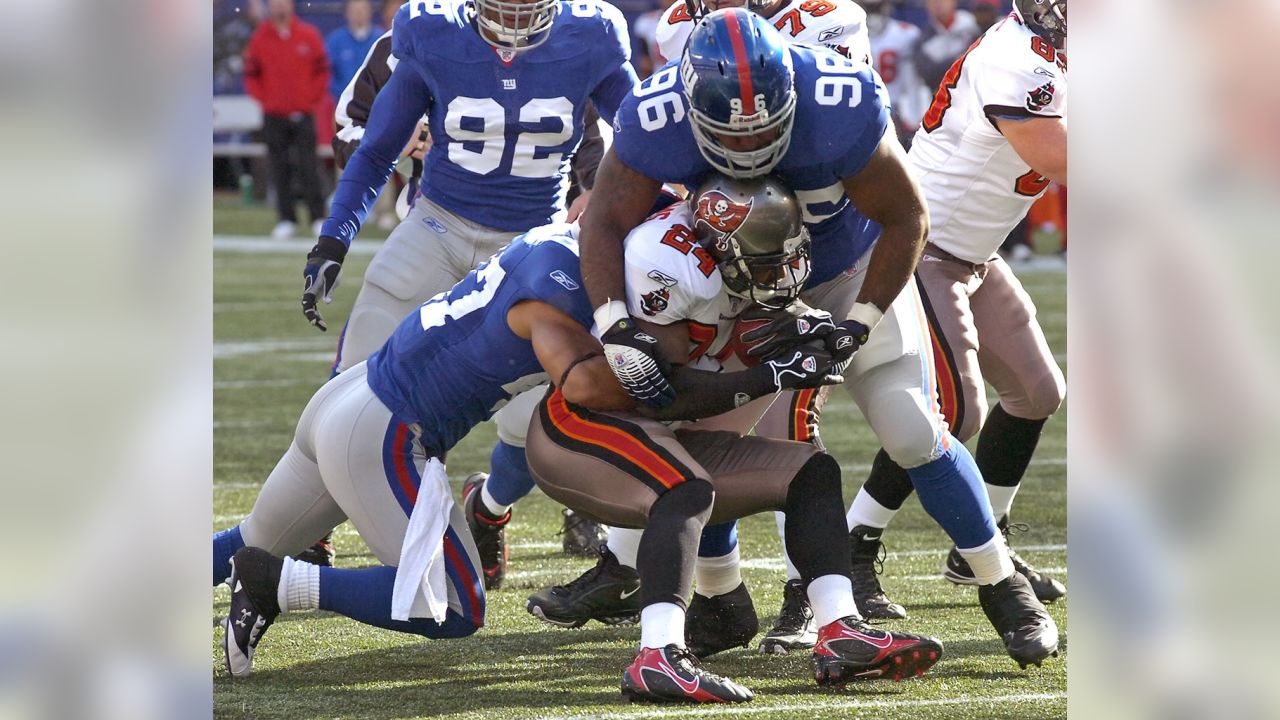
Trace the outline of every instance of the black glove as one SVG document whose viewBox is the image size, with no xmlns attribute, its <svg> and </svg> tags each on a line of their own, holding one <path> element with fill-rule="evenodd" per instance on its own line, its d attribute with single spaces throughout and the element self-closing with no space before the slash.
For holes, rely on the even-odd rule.
<svg viewBox="0 0 1280 720">
<path fill-rule="evenodd" d="M 316 306 L 317 297 L 322 298 L 326 304 L 332 301 L 332 292 L 338 283 L 341 271 L 341 264 L 347 251 L 346 245 L 334 238 L 322 236 L 307 256 L 307 263 L 304 269 L 304 290 L 301 303 L 304 315 L 311 324 L 323 331 L 327 331 L 327 327 Z"/>
<path fill-rule="evenodd" d="M 771 372 L 775 392 L 812 388 L 842 383 L 844 379 L 839 368 L 837 368 L 830 353 L 819 343 L 815 343 L 794 348 L 781 356 L 764 363 L 759 367 Z"/>
<path fill-rule="evenodd" d="M 848 366 L 855 352 L 868 341 L 870 329 L 862 323 L 854 320 L 846 320 L 837 325 L 833 331 L 824 338 L 825 347 L 831 355 L 835 369 L 839 373 L 843 373 Z"/>
<path fill-rule="evenodd" d="M 601 337 L 606 359 L 611 369 L 628 395 L 644 406 L 658 410 L 668 407 L 675 400 L 675 391 L 667 377 L 670 368 L 658 351 L 656 338 L 641 330 L 634 319 L 626 317 L 617 321 L 606 330 Z"/>
<path fill-rule="evenodd" d="M 762 325 L 743 333 L 739 339 L 748 346 L 748 357 L 770 358 L 799 345 L 824 338 L 837 328 L 829 312 L 812 308 L 797 300 L 783 309 L 772 309 L 761 306 L 754 306 L 743 313 L 738 322 L 768 321 Z"/>
</svg>

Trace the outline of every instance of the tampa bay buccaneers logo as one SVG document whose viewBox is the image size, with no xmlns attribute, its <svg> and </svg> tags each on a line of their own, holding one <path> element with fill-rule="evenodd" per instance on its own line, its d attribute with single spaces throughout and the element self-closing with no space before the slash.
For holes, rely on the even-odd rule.
<svg viewBox="0 0 1280 720">
<path fill-rule="evenodd" d="M 641 299 L 641 308 L 644 313 L 649 316 L 654 316 L 664 311 L 668 308 L 670 297 L 670 293 L 667 287 L 662 287 L 651 292 L 642 294 Z"/>
<path fill-rule="evenodd" d="M 1034 112 L 1038 112 L 1043 110 L 1054 101 L 1055 84 L 1051 81 L 1035 89 L 1028 92 L 1027 103 L 1027 110 Z"/>
<path fill-rule="evenodd" d="M 749 200 L 745 203 L 739 203 L 734 201 L 720 191 L 711 190 L 699 197 L 696 209 L 696 220 L 698 224 L 704 223 L 724 236 L 729 235 L 739 229 L 751 211 L 753 200 Z"/>
</svg>

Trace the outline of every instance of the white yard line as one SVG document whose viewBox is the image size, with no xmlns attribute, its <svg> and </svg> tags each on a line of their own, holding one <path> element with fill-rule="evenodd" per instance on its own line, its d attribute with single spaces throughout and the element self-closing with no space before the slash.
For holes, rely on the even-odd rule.
<svg viewBox="0 0 1280 720">
<path fill-rule="evenodd" d="M 215 342 L 213 348 L 213 358 L 218 359 L 234 358 L 248 355 L 281 352 L 315 352 L 336 347 L 336 340 L 328 338 L 318 338 L 305 340 L 297 339 L 282 340 L 232 341 Z"/>
<path fill-rule="evenodd" d="M 682 707 L 665 710 L 642 710 L 633 713 L 625 712 L 594 714 L 536 716 L 544 720 L 579 720 L 583 718 L 593 718 L 601 720 L 703 716 L 744 715 L 787 712 L 810 713 L 821 713 L 833 710 L 852 709 L 899 708 L 966 705 L 978 707 L 1009 703 L 1025 703 L 1064 700 L 1068 697 L 1065 692 L 1051 693 L 1028 693 L 987 696 L 975 696 L 965 695 L 944 699 L 823 701 L 810 704 L 799 704 L 716 706 L 697 708 Z"/>
<path fill-rule="evenodd" d="M 303 385 L 316 385 L 316 381 L 311 378 L 286 378 L 282 379 L 243 380 L 233 381 L 215 381 L 213 385 L 215 390 L 224 389 L 237 389 L 279 387 L 289 387 Z"/>
<path fill-rule="evenodd" d="M 213 250 L 220 251 L 261 254 L 300 254 L 304 256 L 315 243 L 312 239 L 276 240 L 266 236 L 218 235 L 213 237 Z M 383 245 L 383 240 L 357 240 L 352 242 L 348 255 L 372 255 Z"/>
</svg>

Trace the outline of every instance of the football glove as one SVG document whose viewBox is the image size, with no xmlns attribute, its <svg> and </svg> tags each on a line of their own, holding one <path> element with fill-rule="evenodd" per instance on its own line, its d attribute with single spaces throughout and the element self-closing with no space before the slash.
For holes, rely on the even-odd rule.
<svg viewBox="0 0 1280 720">
<path fill-rule="evenodd" d="M 322 331 L 327 331 L 327 326 L 317 307 L 317 298 L 322 298 L 326 304 L 332 302 L 332 292 L 339 282 L 342 264 L 347 248 L 342 242 L 334 238 L 322 236 L 307 256 L 307 261 L 304 271 L 304 290 L 301 303 L 304 315 L 311 324 Z"/>
<path fill-rule="evenodd" d="M 773 373 L 774 392 L 812 388 L 842 383 L 844 379 L 839 368 L 835 364 L 831 355 L 820 343 L 793 348 L 782 356 L 766 362 L 759 366 Z"/>
<path fill-rule="evenodd" d="M 615 321 L 600 337 L 609 366 L 628 395 L 644 406 L 658 410 L 668 407 L 675 400 L 675 391 L 666 376 L 670 369 L 660 355 L 655 338 L 639 328 L 635 320 L 628 316 Z"/>
<path fill-rule="evenodd" d="M 768 358 L 784 352 L 796 346 L 824 338 L 837 328 L 829 312 L 812 308 L 798 300 L 781 310 L 755 306 L 744 312 L 741 317 L 741 321 L 768 320 L 768 323 L 743 333 L 740 339 L 748 348 L 747 355 L 759 358 Z"/>
<path fill-rule="evenodd" d="M 833 360 L 833 365 L 838 373 L 843 373 L 848 366 L 857 350 L 867 342 L 870 330 L 866 325 L 855 320 L 845 320 L 824 338 L 824 343 Z"/>
</svg>

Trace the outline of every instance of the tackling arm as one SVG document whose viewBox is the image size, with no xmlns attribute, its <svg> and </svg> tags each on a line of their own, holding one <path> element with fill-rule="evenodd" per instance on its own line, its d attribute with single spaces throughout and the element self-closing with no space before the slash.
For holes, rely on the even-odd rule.
<svg viewBox="0 0 1280 720">
<path fill-rule="evenodd" d="M 997 127 L 1021 158 L 1037 173 L 1065 186 L 1067 182 L 1067 123 L 1065 118 L 1038 117 L 1029 119 L 995 118 Z"/>
<path fill-rule="evenodd" d="M 595 410 L 629 410 L 636 404 L 624 391 L 600 354 L 601 346 L 587 330 L 552 305 L 538 301 L 529 300 L 515 305 L 507 314 L 508 325 L 515 334 L 532 342 L 538 360 L 551 379 L 560 389 L 568 402 Z M 585 361 L 578 361 L 594 352 L 598 354 Z"/>
<path fill-rule="evenodd" d="M 597 307 L 611 300 L 624 301 L 624 261 L 623 242 L 628 232 L 642 222 L 659 194 L 661 183 L 634 171 L 619 160 L 611 147 L 605 154 L 598 168 L 593 191 L 593 200 L 582 217 L 579 239 L 582 275 L 592 306 Z M 605 331 L 612 322 L 607 325 L 597 316 L 600 331 Z"/>
<path fill-rule="evenodd" d="M 858 210 L 882 226 L 882 232 L 871 253 L 865 279 L 854 307 L 870 303 L 879 314 L 871 313 L 875 317 L 852 317 L 871 329 L 909 281 L 921 254 L 929 227 L 926 204 L 918 184 L 908 170 L 903 150 L 893 130 L 889 126 L 870 160 L 861 171 L 843 181 L 845 192 Z"/>
</svg>

